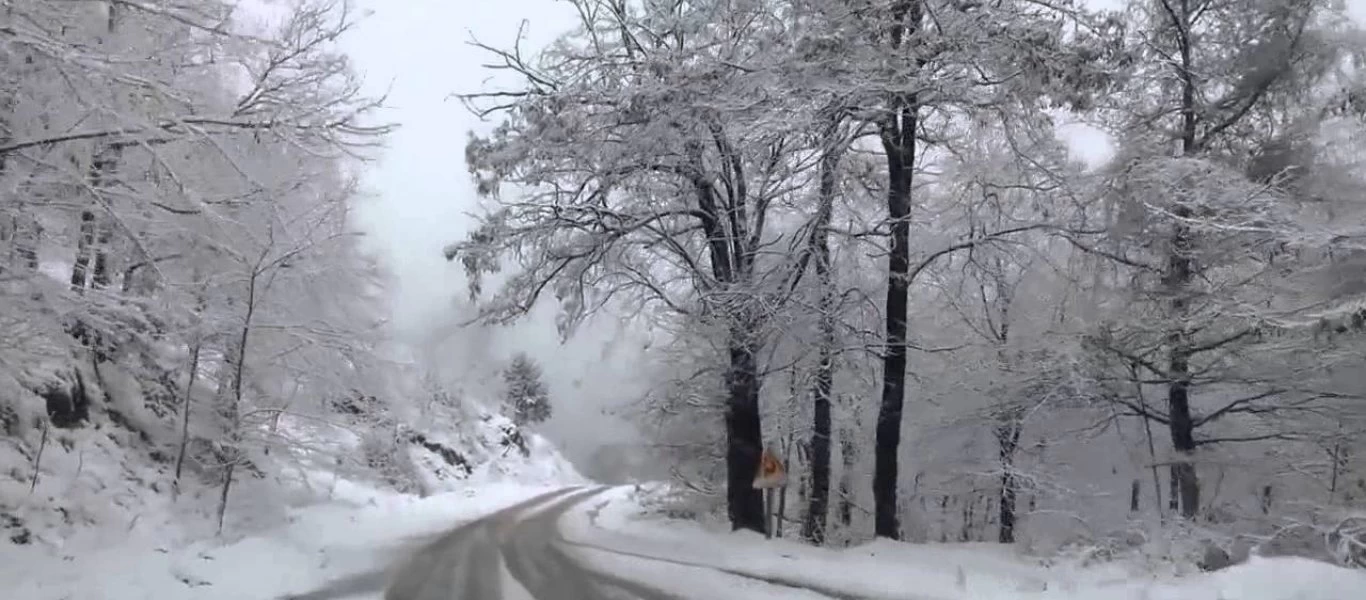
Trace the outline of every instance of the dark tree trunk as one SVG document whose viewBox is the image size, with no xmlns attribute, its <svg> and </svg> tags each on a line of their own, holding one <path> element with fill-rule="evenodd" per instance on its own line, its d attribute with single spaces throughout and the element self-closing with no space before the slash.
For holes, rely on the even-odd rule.
<svg viewBox="0 0 1366 600">
<path fill-rule="evenodd" d="M 1015 474 L 1014 461 L 1022 429 L 1022 415 L 1019 407 L 1009 407 L 1001 414 L 995 432 L 998 443 L 1000 466 L 1002 470 L 999 503 L 999 518 L 998 543 L 1011 544 L 1015 542 L 1016 509 L 1018 493 L 1018 479 Z"/>
<path fill-rule="evenodd" d="M 110 227 L 107 223 L 97 224 L 96 243 L 94 249 L 94 261 L 91 282 L 92 289 L 106 289 L 110 282 L 110 274 L 108 254 L 108 248 L 111 241 Z"/>
<path fill-rule="evenodd" d="M 813 239 L 814 266 L 819 290 L 819 336 L 818 365 L 812 390 L 813 404 L 813 426 L 811 440 L 811 485 L 809 506 L 803 528 L 803 537 L 818 546 L 825 543 L 830 490 L 832 421 L 831 414 L 831 395 L 833 384 L 836 335 L 835 295 L 828 232 L 836 189 L 838 165 L 842 149 L 835 145 L 836 124 L 831 125 L 820 163 L 819 204 Z"/>
<path fill-rule="evenodd" d="M 1174 513 L 1179 512 L 1180 506 L 1178 492 L 1179 488 L 1178 481 L 1178 474 L 1173 464 L 1168 470 L 1169 474 L 1168 497 L 1168 508 Z"/>
<path fill-rule="evenodd" d="M 1191 518 L 1197 515 L 1200 498 L 1199 483 L 1192 456 L 1195 449 L 1194 432 L 1194 424 L 1189 405 L 1189 382 L 1177 379 L 1168 385 L 1169 427 L 1172 443 L 1177 456 L 1172 466 L 1172 476 L 1180 501 L 1181 516 Z M 1180 376 L 1189 377 L 1189 368 L 1184 355 L 1179 348 L 1173 350 L 1171 364 L 1172 377 Z"/>
<path fill-rule="evenodd" d="M 758 532 L 764 532 L 764 510 L 762 493 L 751 486 L 758 467 L 762 451 L 762 437 L 759 406 L 760 384 L 753 338 L 755 334 L 752 326 L 737 324 L 732 327 L 729 354 L 730 365 L 726 377 L 726 385 L 729 398 L 726 416 L 727 448 L 727 498 L 728 514 L 733 529 L 748 529 Z"/>
<path fill-rule="evenodd" d="M 876 428 L 874 477 L 873 481 L 875 536 L 900 539 L 898 507 L 898 464 L 905 390 L 907 318 L 909 282 L 909 221 L 914 170 L 918 116 L 918 97 L 914 94 L 895 97 L 879 128 L 888 167 L 887 217 L 891 227 L 888 267 L 888 286 L 885 304 L 885 344 L 881 401 Z M 923 6 L 919 0 L 902 0 L 893 6 L 889 31 L 892 50 L 899 49 L 906 38 L 916 33 L 923 16 Z"/>
<path fill-rule="evenodd" d="M 725 422 L 727 442 L 727 509 L 732 528 L 763 532 L 765 527 L 763 494 L 751 484 L 759 466 L 763 446 L 759 402 L 761 383 L 758 364 L 758 351 L 761 345 L 761 323 L 751 307 L 721 304 L 717 315 L 728 320 L 728 364 L 724 383 L 727 395 Z M 748 232 L 747 213 L 742 205 L 749 199 L 740 190 L 744 177 L 738 162 L 719 128 L 711 128 L 711 133 L 727 162 L 733 185 L 728 187 L 733 193 L 723 211 L 711 181 L 704 174 L 703 145 L 698 139 L 687 142 L 685 152 L 689 165 L 688 176 L 691 180 L 707 248 L 711 270 L 721 293 L 732 298 L 749 298 L 740 284 L 747 283 L 752 275 L 754 254 Z"/>
<path fill-rule="evenodd" d="M 897 491 L 899 467 L 898 463 L 904 402 L 907 356 L 906 340 L 909 281 L 909 228 L 910 198 L 915 150 L 916 110 L 910 106 L 899 110 L 893 123 L 884 126 L 883 135 L 889 171 L 888 217 L 891 223 L 891 234 L 888 270 L 888 285 L 885 304 L 885 330 L 886 346 L 883 359 L 883 376 L 880 409 L 876 427 L 875 458 L 873 489 L 875 508 L 875 535 L 895 539 L 900 538 Z"/>
<path fill-rule="evenodd" d="M 813 428 L 811 442 L 811 483 L 807 516 L 803 531 L 803 537 L 816 545 L 824 545 L 829 505 L 831 469 L 831 430 L 832 424 L 830 395 L 833 375 L 833 350 L 829 345 L 833 340 L 822 341 L 823 346 L 820 351 L 820 369 L 817 374 L 813 392 Z"/>
</svg>

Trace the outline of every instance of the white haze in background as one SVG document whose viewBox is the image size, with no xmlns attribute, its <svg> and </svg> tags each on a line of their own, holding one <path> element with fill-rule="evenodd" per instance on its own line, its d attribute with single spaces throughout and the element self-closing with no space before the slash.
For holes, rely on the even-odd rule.
<svg viewBox="0 0 1366 600">
<path fill-rule="evenodd" d="M 524 48 L 540 48 L 575 22 L 569 6 L 552 0 L 358 0 L 358 7 L 370 13 L 345 42 L 371 93 L 387 94 L 386 118 L 403 126 L 390 140 L 379 162 L 366 169 L 363 180 L 370 195 L 358 210 L 358 225 L 370 234 L 374 249 L 386 260 L 396 278 L 394 313 L 399 334 L 417 349 L 420 359 L 436 365 L 444 381 L 468 393 L 484 395 L 498 392 L 498 371 L 515 351 L 525 351 L 541 364 L 555 406 L 554 417 L 541 428 L 574 460 L 581 461 L 602 442 L 629 442 L 635 433 L 625 423 L 607 414 L 645 390 L 637 358 L 647 338 L 607 319 L 588 323 L 563 347 L 554 326 L 554 306 L 543 306 L 524 322 L 506 329 L 460 328 L 460 322 L 473 316 L 460 267 L 442 258 L 442 247 L 460 238 L 470 227 L 477 200 L 463 158 L 468 131 L 482 132 L 493 126 L 472 116 L 451 94 L 478 91 L 493 83 L 483 64 L 490 61 L 486 53 L 468 43 L 473 36 L 490 45 L 507 48 L 516 38 L 520 22 L 526 19 Z"/>
<path fill-rule="evenodd" d="M 345 43 L 372 94 L 387 94 L 386 119 L 402 124 L 378 162 L 365 170 L 364 181 L 370 194 L 358 212 L 358 225 L 370 234 L 374 248 L 386 261 L 397 279 L 393 302 L 396 325 L 402 337 L 415 346 L 421 359 L 433 362 L 446 382 L 476 395 L 498 391 L 498 371 L 515 351 L 525 351 L 541 363 L 556 411 L 544 429 L 574 461 L 584 461 L 599 445 L 636 440 L 636 433 L 615 414 L 647 389 L 643 351 L 650 343 L 649 332 L 606 316 L 584 324 L 568 343 L 561 345 L 554 324 L 554 307 L 544 302 L 532 316 L 514 327 L 493 329 L 459 326 L 472 315 L 461 268 L 441 257 L 441 248 L 466 233 L 478 202 L 463 159 L 468 132 L 485 132 L 494 125 L 470 114 L 451 94 L 480 90 L 499 83 L 517 84 L 484 68 L 491 57 L 468 43 L 474 37 L 496 47 L 510 47 L 525 20 L 523 49 L 529 54 L 575 24 L 572 8 L 554 0 L 359 0 L 358 7 L 369 13 Z M 1059 128 L 1078 156 L 1094 168 L 1112 154 L 1105 134 L 1084 125 L 1069 124 Z"/>
</svg>

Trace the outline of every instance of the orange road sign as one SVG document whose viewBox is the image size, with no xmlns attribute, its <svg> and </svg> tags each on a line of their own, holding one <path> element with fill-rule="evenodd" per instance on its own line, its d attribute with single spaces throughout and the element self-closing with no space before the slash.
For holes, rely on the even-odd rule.
<svg viewBox="0 0 1366 600">
<path fill-rule="evenodd" d="M 762 453 L 758 470 L 753 483 L 753 489 L 766 489 L 779 488 L 785 486 L 787 482 L 787 472 L 779 459 L 766 449 Z"/>
</svg>

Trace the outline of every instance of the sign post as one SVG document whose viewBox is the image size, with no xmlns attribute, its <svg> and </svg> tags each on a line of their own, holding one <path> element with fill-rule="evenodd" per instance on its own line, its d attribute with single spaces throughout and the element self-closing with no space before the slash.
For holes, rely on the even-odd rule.
<svg viewBox="0 0 1366 600">
<path fill-rule="evenodd" d="M 774 526 L 774 511 L 776 504 L 776 497 L 779 489 L 785 487 L 787 480 L 787 473 L 780 460 L 769 449 L 765 449 L 760 458 L 760 464 L 753 482 L 753 488 L 764 491 L 764 530 L 766 539 L 772 539 Z"/>
</svg>

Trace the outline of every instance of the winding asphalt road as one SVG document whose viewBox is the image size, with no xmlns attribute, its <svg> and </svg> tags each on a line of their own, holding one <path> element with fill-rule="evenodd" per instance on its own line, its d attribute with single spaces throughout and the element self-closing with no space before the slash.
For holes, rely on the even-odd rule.
<svg viewBox="0 0 1366 600">
<path fill-rule="evenodd" d="M 560 518 L 571 508 L 611 488 L 597 487 L 589 488 L 567 488 L 538 496 L 421 542 L 421 546 L 393 568 L 372 571 L 334 581 L 321 588 L 303 594 L 288 596 L 286 600 L 328 600 L 382 592 L 386 600 L 685 600 L 678 596 L 586 567 L 570 555 L 561 542 L 557 529 Z"/>
</svg>

